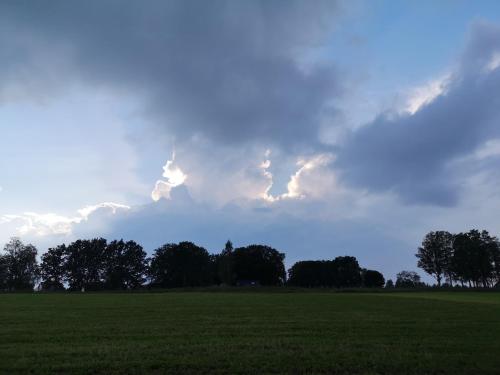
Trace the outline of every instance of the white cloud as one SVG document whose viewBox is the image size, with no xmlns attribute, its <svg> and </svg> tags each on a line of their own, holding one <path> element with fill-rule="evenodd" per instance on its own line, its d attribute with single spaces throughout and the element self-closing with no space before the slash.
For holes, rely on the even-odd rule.
<svg viewBox="0 0 500 375">
<path fill-rule="evenodd" d="M 272 202 L 276 199 L 270 194 L 270 191 L 273 185 L 273 177 L 272 173 L 268 170 L 271 166 L 271 162 L 268 158 L 270 157 L 271 153 L 272 152 L 268 149 L 265 153 L 266 160 L 263 161 L 259 166 L 262 171 L 262 174 L 264 178 L 268 181 L 268 184 L 264 192 L 261 193 L 259 197 L 267 201 Z"/>
<path fill-rule="evenodd" d="M 439 96 L 446 93 L 446 89 L 449 82 L 451 78 L 451 74 L 445 74 L 439 78 L 431 81 L 422 86 L 417 87 L 411 90 L 407 101 L 404 110 L 412 115 L 414 114 L 425 105 L 429 104 Z"/>
<path fill-rule="evenodd" d="M 16 231 L 18 235 L 34 234 L 39 236 L 58 235 L 66 235 L 71 234 L 74 225 L 87 221 L 90 215 L 101 209 L 110 209 L 113 215 L 119 210 L 127 210 L 131 208 L 125 205 L 109 202 L 105 202 L 100 204 L 88 206 L 81 209 L 77 210 L 77 215 L 71 217 L 50 213 L 41 214 L 33 212 L 26 212 L 22 214 L 8 214 L 0 216 L 0 225 L 12 223 L 16 225 Z"/>
<path fill-rule="evenodd" d="M 268 158 L 259 166 L 263 170 L 263 174 L 269 183 L 265 191 L 261 194 L 260 198 L 270 202 L 274 202 L 283 199 L 302 199 L 306 197 L 321 197 L 326 191 L 334 186 L 335 180 L 332 171 L 322 171 L 318 174 L 313 173 L 321 168 L 328 165 L 334 159 L 331 154 L 325 153 L 316 155 L 308 159 L 301 158 L 297 163 L 299 169 L 291 176 L 287 186 L 287 192 L 276 196 L 269 194 L 270 190 L 273 185 L 273 174 L 267 170 L 271 166 L 271 162 Z M 266 152 L 266 158 L 270 154 Z"/>
<path fill-rule="evenodd" d="M 495 51 L 492 55 L 491 59 L 490 60 L 487 64 L 486 67 L 486 71 L 489 72 L 490 72 L 497 69 L 500 65 L 500 53 L 499 51 Z"/>
<path fill-rule="evenodd" d="M 78 214 L 85 220 L 87 220 L 90 215 L 96 211 L 102 208 L 107 208 L 111 209 L 112 213 L 115 214 L 119 209 L 126 210 L 130 209 L 130 207 L 126 205 L 114 203 L 112 202 L 104 202 L 99 204 L 87 206 L 81 209 L 77 210 Z"/>
<path fill-rule="evenodd" d="M 319 154 L 308 160 L 300 159 L 297 164 L 300 167 L 295 174 L 291 176 L 289 183 L 287 185 L 287 193 L 280 196 L 283 198 L 303 198 L 309 195 L 317 195 L 318 192 L 323 189 L 325 184 L 319 184 L 311 183 L 310 178 L 313 177 L 317 180 L 317 176 L 312 176 L 311 172 L 325 166 L 333 160 L 332 154 Z M 327 184 L 328 185 L 333 182 L 331 178 L 328 178 Z"/>
<path fill-rule="evenodd" d="M 475 153 L 475 158 L 481 160 L 486 158 L 500 155 L 500 139 L 496 138 L 488 141 L 483 144 Z"/>
<path fill-rule="evenodd" d="M 164 171 L 162 176 L 166 178 L 166 181 L 160 180 L 156 181 L 155 187 L 151 194 L 151 196 L 154 201 L 159 201 L 162 197 L 170 200 L 170 192 L 172 188 L 182 185 L 187 180 L 187 176 L 179 167 L 174 165 L 175 159 L 175 152 L 174 152 L 170 161 L 169 159 L 163 168 Z"/>
</svg>

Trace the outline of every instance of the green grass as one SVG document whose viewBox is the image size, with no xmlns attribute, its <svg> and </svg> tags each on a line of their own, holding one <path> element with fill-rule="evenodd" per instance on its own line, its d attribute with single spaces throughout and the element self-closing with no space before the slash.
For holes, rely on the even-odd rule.
<svg viewBox="0 0 500 375">
<path fill-rule="evenodd" d="M 180 292 L 176 293 L 95 294 L 0 294 L 0 374 L 40 374 L 89 374 L 236 373 L 387 374 L 500 374 L 500 293 L 423 292 L 419 293 L 323 293 L 319 292 L 273 293 L 236 293 Z"/>
</svg>

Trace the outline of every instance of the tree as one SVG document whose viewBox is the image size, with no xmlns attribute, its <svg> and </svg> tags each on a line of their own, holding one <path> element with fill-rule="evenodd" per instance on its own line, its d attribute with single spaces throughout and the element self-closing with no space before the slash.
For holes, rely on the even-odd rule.
<svg viewBox="0 0 500 375">
<path fill-rule="evenodd" d="M 38 279 L 39 271 L 36 258 L 37 254 L 37 250 L 33 245 L 29 244 L 25 245 L 19 238 L 12 238 L 4 247 L 5 254 L 3 260 L 6 276 L 7 274 L 6 284 L 6 288 L 11 291 L 18 290 L 33 290 L 34 287 Z"/>
<path fill-rule="evenodd" d="M 498 240 L 495 236 L 490 236 L 486 230 L 482 230 L 480 237 L 479 258 L 479 265 L 481 281 L 483 287 L 487 287 L 494 286 L 497 280 L 496 265 L 500 256 L 499 251 L 499 247 Z"/>
<path fill-rule="evenodd" d="M 106 289 L 133 289 L 141 287 L 144 282 L 147 269 L 146 253 L 140 245 L 133 241 L 124 242 L 122 239 L 118 241 L 114 240 L 107 245 L 104 255 L 103 262 L 104 273 L 103 276 Z"/>
<path fill-rule="evenodd" d="M 306 287 L 330 287 L 334 285 L 329 285 L 326 279 L 326 261 L 300 261 L 295 263 L 288 271 L 288 284 L 293 286 Z"/>
<path fill-rule="evenodd" d="M 107 243 L 106 239 L 100 238 L 96 238 L 89 240 L 77 240 L 66 247 L 65 261 L 65 274 L 71 290 L 96 290 L 103 289 L 104 285 L 104 259 Z"/>
<path fill-rule="evenodd" d="M 361 270 L 355 257 L 345 256 L 341 256 L 331 260 L 307 261 L 299 261 L 292 266 L 289 271 L 289 279 L 288 284 L 303 287 L 335 287 L 339 288 L 348 287 L 358 287 L 362 285 Z"/>
<path fill-rule="evenodd" d="M 467 283 L 471 286 L 478 287 L 487 287 L 495 285 L 497 278 L 496 264 L 498 264 L 499 252 L 498 238 L 490 236 L 487 231 L 470 230 L 469 232 L 455 235 L 453 245 L 452 269 L 456 277 L 462 284 Z"/>
<path fill-rule="evenodd" d="M 469 283 L 469 287 L 474 276 L 473 264 L 472 260 L 473 256 L 473 246 L 468 234 L 464 233 L 459 233 L 454 236 L 453 247 L 453 255 L 451 263 L 452 264 L 451 268 L 455 278 L 464 286 L 464 283 Z"/>
<path fill-rule="evenodd" d="M 363 286 L 368 287 L 374 287 L 381 288 L 383 287 L 385 283 L 385 279 L 383 275 L 379 272 L 375 270 L 368 270 L 364 269 L 362 272 Z"/>
<path fill-rule="evenodd" d="M 222 284 L 229 285 L 234 285 L 235 279 L 233 269 L 233 243 L 229 240 L 225 243 L 225 247 L 220 254 L 217 259 L 217 271 L 218 279 Z"/>
<path fill-rule="evenodd" d="M 0 255 L 0 291 L 9 289 L 8 288 L 8 263 L 7 256 L 5 255 Z"/>
<path fill-rule="evenodd" d="M 167 287 L 188 287 L 209 285 L 211 281 L 210 268 L 210 257 L 206 249 L 197 246 L 190 242 L 181 242 L 178 244 L 167 244 L 155 250 L 154 254 L 151 261 L 150 271 L 151 283 L 154 286 Z"/>
<path fill-rule="evenodd" d="M 453 247 L 453 235 L 445 231 L 436 231 L 434 232 L 429 232 L 425 237 L 421 245 L 418 249 L 416 256 L 418 259 L 418 266 L 436 279 L 438 286 L 441 286 L 442 277 L 447 273 L 449 273 Z"/>
<path fill-rule="evenodd" d="M 401 272 L 397 274 L 397 278 L 395 286 L 397 288 L 410 288 L 421 287 L 425 285 L 425 284 L 421 282 L 421 278 L 420 277 L 416 272 L 412 271 L 401 271 Z"/>
<path fill-rule="evenodd" d="M 234 275 L 236 282 L 255 281 L 262 285 L 283 285 L 286 279 L 286 273 L 284 265 L 284 261 L 285 255 L 273 248 L 263 245 L 251 245 L 246 247 L 241 247 L 234 250 L 232 254 L 233 268 Z"/>
<path fill-rule="evenodd" d="M 385 288 L 391 289 L 389 288 L 394 288 L 394 284 L 392 280 L 393 279 L 388 279 L 385 285 Z"/>
<path fill-rule="evenodd" d="M 342 256 L 334 258 L 334 266 L 335 270 L 336 282 L 335 283 L 337 287 L 357 287 L 361 286 L 362 281 L 361 276 L 361 269 L 358 262 L 356 258 L 351 256 Z"/>
<path fill-rule="evenodd" d="M 63 284 L 65 276 L 65 259 L 66 247 L 64 244 L 53 248 L 49 248 L 47 252 L 41 257 L 42 262 L 40 266 L 40 272 L 42 281 L 41 285 L 43 290 L 64 290 L 64 286 Z"/>
</svg>

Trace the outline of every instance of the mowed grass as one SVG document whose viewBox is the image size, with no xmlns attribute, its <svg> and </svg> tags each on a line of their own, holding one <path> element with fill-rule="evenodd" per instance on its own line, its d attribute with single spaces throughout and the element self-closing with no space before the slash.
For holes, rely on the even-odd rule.
<svg viewBox="0 0 500 375">
<path fill-rule="evenodd" d="M 99 294 L 0 294 L 0 374 L 28 373 L 39 374 L 133 374 L 192 373 L 263 374 L 267 373 L 356 374 L 500 374 L 500 293 L 330 293 L 326 292 L 264 293 L 239 293 L 181 292 L 175 293 Z"/>
</svg>

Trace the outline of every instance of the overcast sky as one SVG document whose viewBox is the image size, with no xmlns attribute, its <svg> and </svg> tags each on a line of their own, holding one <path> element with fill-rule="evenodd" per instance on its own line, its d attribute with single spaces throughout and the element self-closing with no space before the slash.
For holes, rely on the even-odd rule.
<svg viewBox="0 0 500 375">
<path fill-rule="evenodd" d="M 463 231 L 478 227 L 500 235 L 500 3 L 496 1 L 287 1 L 283 0 L 239 1 L 0 0 L 0 245 L 15 235 L 35 244 L 42 253 L 47 247 L 77 238 L 98 236 L 138 240 L 150 254 L 161 243 L 190 240 L 217 253 L 230 238 L 236 246 L 258 243 L 268 244 L 287 254 L 287 266 L 300 259 L 330 259 L 340 255 L 355 255 L 363 266 L 380 270 L 389 278 L 402 269 L 416 270 L 415 251 L 428 230 Z"/>
</svg>

